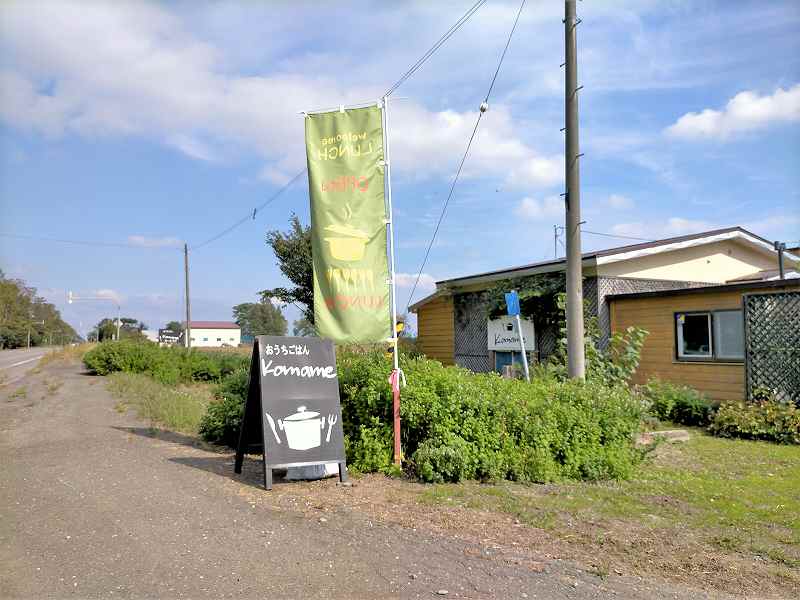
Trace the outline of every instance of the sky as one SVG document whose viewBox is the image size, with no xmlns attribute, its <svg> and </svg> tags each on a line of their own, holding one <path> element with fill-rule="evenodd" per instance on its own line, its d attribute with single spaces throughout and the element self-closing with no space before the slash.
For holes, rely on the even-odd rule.
<svg viewBox="0 0 800 600">
<path fill-rule="evenodd" d="M 183 317 L 183 242 L 190 246 L 190 284 L 193 320 L 230 320 L 232 305 L 257 300 L 259 290 L 287 284 L 264 240 L 267 230 L 286 229 L 292 213 L 309 222 L 308 182 L 303 176 L 265 209 L 218 240 L 192 250 L 253 211 L 306 166 L 301 112 L 377 100 L 472 4 L 472 0 L 445 2 L 177 2 L 4 2 L 0 10 L 0 269 L 37 287 L 82 334 L 117 308 L 155 328 Z M 585 230 L 649 240 L 738 224 L 766 238 L 798 243 L 800 235 L 800 5 L 797 1 L 587 0 L 578 4 L 582 216 Z M 431 293 L 437 280 L 553 258 L 555 225 L 563 224 L 564 144 L 563 1 L 527 1 L 462 174 L 422 274 L 415 300 Z M 490 0 L 390 97 L 389 119 L 399 309 L 405 307 L 457 167 L 520 4 Z M 583 234 L 584 251 L 622 245 L 632 240 Z M 291 305 L 285 311 L 290 323 L 300 315 Z M 93 245 L 57 243 L 55 239 L 85 241 Z M 81 299 L 68 305 L 68 290 Z"/>
</svg>

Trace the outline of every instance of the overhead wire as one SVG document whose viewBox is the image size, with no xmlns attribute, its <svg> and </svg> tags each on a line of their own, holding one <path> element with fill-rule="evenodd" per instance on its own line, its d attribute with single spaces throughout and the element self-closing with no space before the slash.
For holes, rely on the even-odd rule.
<svg viewBox="0 0 800 600">
<path fill-rule="evenodd" d="M 389 96 L 409 78 L 457 31 L 462 27 L 487 0 L 478 0 L 419 58 L 386 92 L 383 96 Z M 300 177 L 307 172 L 303 169 L 264 203 L 222 231 L 201 243 L 189 248 L 195 250 L 203 247 L 223 237 L 249 220 L 254 219 L 258 212 L 278 197 Z"/>
<path fill-rule="evenodd" d="M 592 231 L 581 229 L 581 233 L 613 238 L 634 240 L 638 241 L 647 242 L 653 241 L 650 239 L 645 238 L 623 235 L 612 234 Z"/>
<path fill-rule="evenodd" d="M 436 43 L 417 60 L 385 93 L 384 96 L 389 96 L 419 69 L 448 39 L 469 20 L 472 16 L 487 0 L 479 0 L 467 10 L 439 39 Z"/>
<path fill-rule="evenodd" d="M 502 65 L 525 5 L 526 0 L 522 0 L 511 30 L 486 94 L 467 145 L 451 184 L 447 197 L 444 203 L 431 239 L 428 245 L 421 265 L 416 276 L 415 281 L 406 303 L 406 313 L 408 311 L 411 301 L 420 281 L 421 275 L 427 263 L 432 248 L 458 181 L 486 108 Z"/>
<path fill-rule="evenodd" d="M 193 246 L 189 249 L 196 250 L 205 246 L 217 240 L 226 235 L 244 223 L 249 220 L 254 220 L 258 212 L 262 210 L 279 197 L 303 175 L 306 174 L 306 168 L 299 172 L 264 202 L 260 205 L 251 210 L 244 216 L 230 226 L 210 238 L 199 244 Z"/>
<path fill-rule="evenodd" d="M 167 249 L 174 250 L 177 248 L 172 245 L 153 245 L 117 242 L 105 242 L 86 240 L 81 240 L 67 239 L 19 234 L 6 233 L 0 232 L 0 237 L 4 237 L 37 241 L 69 244 L 98 247 L 113 247 L 139 249 L 154 250 L 162 250 Z"/>
</svg>

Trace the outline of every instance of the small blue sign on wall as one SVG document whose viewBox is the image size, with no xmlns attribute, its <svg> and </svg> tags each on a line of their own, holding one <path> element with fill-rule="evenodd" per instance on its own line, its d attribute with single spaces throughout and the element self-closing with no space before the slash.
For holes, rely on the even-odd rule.
<svg viewBox="0 0 800 600">
<path fill-rule="evenodd" d="M 507 306 L 507 314 L 510 316 L 516 316 L 520 315 L 520 306 L 518 293 L 516 291 L 512 291 L 505 294 L 505 298 Z"/>
</svg>

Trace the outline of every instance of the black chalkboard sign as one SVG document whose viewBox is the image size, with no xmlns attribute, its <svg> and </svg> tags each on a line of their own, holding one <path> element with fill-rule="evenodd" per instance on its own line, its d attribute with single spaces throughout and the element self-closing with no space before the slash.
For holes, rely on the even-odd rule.
<svg viewBox="0 0 800 600">
<path fill-rule="evenodd" d="M 263 454 L 264 484 L 266 489 L 272 489 L 272 468 L 285 468 L 338 462 L 340 480 L 347 480 L 337 372 L 334 346 L 331 341 L 317 338 L 257 336 L 254 341 L 251 363 L 249 389 L 241 425 L 235 463 L 235 473 L 241 473 L 244 453 L 259 453 Z"/>
</svg>

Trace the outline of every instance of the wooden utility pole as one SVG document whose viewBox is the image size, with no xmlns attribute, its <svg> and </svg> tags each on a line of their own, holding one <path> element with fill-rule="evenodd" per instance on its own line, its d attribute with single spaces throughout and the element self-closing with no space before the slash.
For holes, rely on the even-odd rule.
<svg viewBox="0 0 800 600">
<path fill-rule="evenodd" d="M 185 278 L 185 299 L 186 319 L 185 336 L 187 348 L 191 348 L 191 326 L 190 324 L 191 320 L 190 301 L 189 278 L 188 244 L 184 243 L 184 256 Z"/>
<path fill-rule="evenodd" d="M 576 28 L 579 21 L 576 17 L 576 0 L 565 0 L 565 123 L 566 141 L 565 145 L 566 185 L 565 207 L 566 211 L 566 309 L 568 375 L 572 378 L 584 378 L 585 373 L 583 303 L 582 282 L 582 262 L 580 222 L 579 131 L 578 111 L 577 58 Z"/>
</svg>

